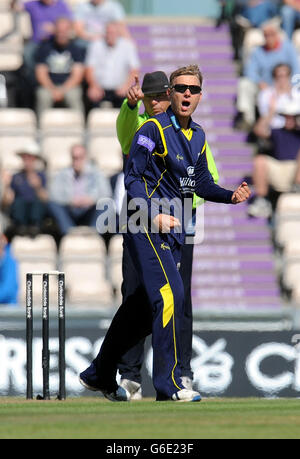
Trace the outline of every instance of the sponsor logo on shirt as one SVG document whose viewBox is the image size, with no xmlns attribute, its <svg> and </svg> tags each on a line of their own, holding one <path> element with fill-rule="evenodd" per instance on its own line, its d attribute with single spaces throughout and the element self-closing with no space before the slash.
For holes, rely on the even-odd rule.
<svg viewBox="0 0 300 459">
<path fill-rule="evenodd" d="M 155 146 L 155 143 L 149 138 L 143 135 L 139 135 L 139 137 L 137 143 L 138 144 L 145 147 L 150 153 L 154 150 Z"/>
</svg>

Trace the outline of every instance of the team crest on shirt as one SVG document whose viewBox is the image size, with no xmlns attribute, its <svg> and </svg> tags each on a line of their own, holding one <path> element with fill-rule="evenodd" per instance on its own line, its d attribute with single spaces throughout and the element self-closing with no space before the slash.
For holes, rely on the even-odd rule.
<svg viewBox="0 0 300 459">
<path fill-rule="evenodd" d="M 161 249 L 165 251 L 166 250 L 171 250 L 169 246 L 164 243 L 161 244 Z"/>
</svg>

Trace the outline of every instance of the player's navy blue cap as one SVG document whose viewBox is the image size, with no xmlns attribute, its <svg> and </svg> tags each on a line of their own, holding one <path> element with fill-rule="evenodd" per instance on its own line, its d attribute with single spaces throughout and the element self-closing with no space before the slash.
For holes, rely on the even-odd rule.
<svg viewBox="0 0 300 459">
<path fill-rule="evenodd" d="M 142 90 L 145 95 L 150 94 L 157 94 L 166 92 L 169 87 L 169 82 L 167 77 L 165 73 L 161 71 L 157 71 L 152 73 L 147 73 L 145 74 L 142 86 Z"/>
</svg>

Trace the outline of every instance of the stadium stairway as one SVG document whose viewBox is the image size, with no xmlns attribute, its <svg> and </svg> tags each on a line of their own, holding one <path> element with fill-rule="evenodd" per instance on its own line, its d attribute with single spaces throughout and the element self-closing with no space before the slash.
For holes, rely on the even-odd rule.
<svg viewBox="0 0 300 459">
<path fill-rule="evenodd" d="M 142 65 L 141 73 L 163 70 L 169 75 L 173 70 L 182 65 L 198 63 L 204 75 L 203 99 L 194 115 L 194 120 L 200 123 L 205 130 L 220 174 L 220 185 L 233 189 L 240 184 L 244 177 L 251 174 L 253 150 L 246 142 L 245 134 L 232 129 L 232 122 L 235 111 L 234 103 L 237 87 L 237 79 L 229 30 L 225 25 L 217 29 L 211 24 L 200 23 L 196 22 L 178 24 L 166 22 L 155 23 L 130 23 L 130 29 L 138 45 Z M 232 206 L 206 203 L 198 218 L 198 227 L 204 222 L 204 241 L 195 247 L 192 289 L 194 311 L 204 311 L 223 310 L 229 312 L 268 312 L 280 310 L 281 302 L 270 232 L 267 221 L 260 219 L 250 219 L 247 215 L 247 205 Z"/>
</svg>

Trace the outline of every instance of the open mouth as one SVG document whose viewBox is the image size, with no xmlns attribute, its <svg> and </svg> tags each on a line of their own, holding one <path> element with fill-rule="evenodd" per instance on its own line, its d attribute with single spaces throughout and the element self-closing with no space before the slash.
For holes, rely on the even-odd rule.
<svg viewBox="0 0 300 459">
<path fill-rule="evenodd" d="M 182 104 L 182 108 L 184 109 L 188 109 L 190 106 L 191 105 L 189 101 L 183 101 Z"/>
</svg>

